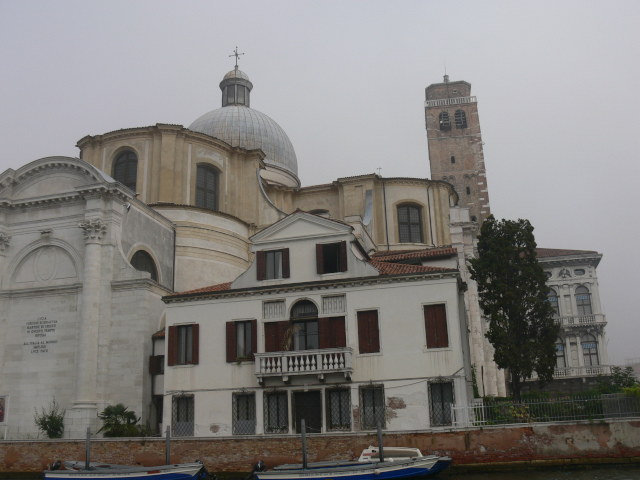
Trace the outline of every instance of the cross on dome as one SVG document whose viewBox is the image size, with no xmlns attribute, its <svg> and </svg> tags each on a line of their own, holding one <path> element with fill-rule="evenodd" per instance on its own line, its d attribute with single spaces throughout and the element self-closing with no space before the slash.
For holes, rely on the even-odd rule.
<svg viewBox="0 0 640 480">
<path fill-rule="evenodd" d="M 230 54 L 229 57 L 235 56 L 236 57 L 235 68 L 237 71 L 238 67 L 238 60 L 240 55 L 244 55 L 244 53 L 238 53 L 238 49 L 237 45 L 234 52 L 231 56 Z"/>
</svg>

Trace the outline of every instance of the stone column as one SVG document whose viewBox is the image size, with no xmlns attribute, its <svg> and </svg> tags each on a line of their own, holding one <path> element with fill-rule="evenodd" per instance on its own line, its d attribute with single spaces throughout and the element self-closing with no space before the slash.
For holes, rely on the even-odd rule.
<svg viewBox="0 0 640 480">
<path fill-rule="evenodd" d="M 494 349 L 486 337 L 484 337 L 485 371 L 485 396 L 498 396 L 497 375 L 497 368 L 493 359 Z"/>
<path fill-rule="evenodd" d="M 502 397 L 506 397 L 507 396 L 506 387 L 505 370 L 503 369 L 499 369 L 498 367 L 496 376 L 497 380 L 497 386 L 498 396 Z"/>
<path fill-rule="evenodd" d="M 570 338 L 568 334 L 565 337 L 565 345 L 566 343 L 565 349 L 566 347 L 565 354 L 565 359 L 566 367 L 572 367 L 574 366 L 571 358 L 571 349 Z"/>
<path fill-rule="evenodd" d="M 607 347 L 605 342 L 604 337 L 603 331 L 598 331 L 597 336 L 598 347 L 598 351 L 600 356 L 599 361 L 600 365 L 609 365 L 609 361 Z"/>
<path fill-rule="evenodd" d="M 83 231 L 85 243 L 84 268 L 81 313 L 78 338 L 75 397 L 72 410 L 67 414 L 71 420 L 68 431 L 70 438 L 81 438 L 85 435 L 87 427 L 91 427 L 94 432 L 97 425 L 97 400 L 96 396 L 97 380 L 98 354 L 99 321 L 102 243 L 107 227 L 99 218 L 77 224 Z"/>
<path fill-rule="evenodd" d="M 580 337 L 580 333 L 576 333 L 575 335 L 577 344 L 578 354 L 579 365 L 580 367 L 584 367 L 584 359 L 583 354 Z"/>
</svg>

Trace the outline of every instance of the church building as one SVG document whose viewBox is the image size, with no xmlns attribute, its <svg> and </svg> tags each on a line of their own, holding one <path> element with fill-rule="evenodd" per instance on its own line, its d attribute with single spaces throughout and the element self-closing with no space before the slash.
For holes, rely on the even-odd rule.
<svg viewBox="0 0 640 480">
<path fill-rule="evenodd" d="M 295 432 L 298 418 L 291 405 L 312 405 L 321 428 L 356 429 L 354 413 L 384 406 L 388 428 L 406 429 L 412 424 L 407 412 L 414 412 L 422 428 L 434 427 L 434 411 L 471 400 L 473 368 L 480 395 L 506 395 L 504 372 L 496 368 L 466 261 L 475 254 L 478 227 L 490 212 L 477 105 L 467 82 L 445 82 L 427 87 L 425 109 L 432 178 L 384 178 L 373 173 L 337 179 L 328 185 L 301 186 L 295 150 L 285 131 L 271 118 L 249 106 L 254 84 L 237 66 L 220 81 L 222 104 L 186 126 L 167 124 L 127 128 L 79 139 L 80 158 L 48 157 L 0 174 L 0 342 L 0 394 L 5 407 L 2 423 L 9 439 L 39 435 L 32 415 L 55 399 L 65 410 L 65 438 L 84 438 L 87 429 L 99 430 L 98 413 L 106 406 L 122 402 L 152 426 L 194 422 L 208 435 L 235 433 L 230 411 L 199 413 L 197 401 L 220 402 L 215 395 L 189 396 L 201 384 L 177 374 L 207 360 L 220 362 L 221 383 L 231 391 L 228 408 L 244 408 L 246 399 L 232 404 L 233 395 L 253 388 L 254 422 L 261 417 L 265 435 L 265 398 L 287 391 L 287 432 Z M 590 371 L 566 367 L 607 364 L 602 315 L 596 295 L 595 259 L 582 266 L 557 257 L 549 268 L 555 281 L 565 260 L 573 278 L 591 278 L 590 282 L 553 284 L 561 305 L 558 319 L 587 316 L 582 287 L 589 289 L 597 330 L 577 330 L 567 322 L 570 334 L 558 342 L 575 355 L 565 357 L 566 375 L 586 375 Z M 407 368 L 412 379 L 424 367 L 422 391 L 404 390 L 412 408 L 390 417 L 401 371 L 394 351 L 405 347 L 399 329 L 415 333 Z M 312 374 L 285 374 L 273 368 L 274 350 L 287 359 L 312 361 L 304 350 L 317 351 Z M 343 270 L 320 274 L 317 245 L 323 245 Z M 373 328 L 376 311 L 380 353 L 372 340 L 362 342 L 359 323 Z M 231 303 L 238 312 L 208 321 L 203 304 L 224 310 Z M 350 403 L 350 416 L 331 417 L 325 408 Z M 398 303 L 402 314 L 396 331 L 390 306 Z M 430 347 L 429 342 L 443 342 L 444 324 L 448 346 Z M 282 349 L 285 332 L 292 336 L 289 349 Z M 330 359 L 320 352 L 320 342 L 333 353 Z M 242 378 L 230 380 L 228 369 L 236 369 Z M 195 418 L 188 412 L 191 400 L 196 401 Z M 284 327 L 284 321 L 311 334 Z M 211 356 L 223 346 L 227 356 Z M 182 328 L 190 316 L 194 327 Z M 312 377 L 315 386 L 303 394 Z M 177 389 L 186 393 L 174 402 Z M 275 429 L 285 429 L 280 417 Z"/>
</svg>

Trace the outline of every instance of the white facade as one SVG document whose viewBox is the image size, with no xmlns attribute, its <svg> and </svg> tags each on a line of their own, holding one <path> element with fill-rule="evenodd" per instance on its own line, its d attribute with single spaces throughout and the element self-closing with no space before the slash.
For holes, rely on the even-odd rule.
<svg viewBox="0 0 640 480">
<path fill-rule="evenodd" d="M 89 426 L 94 432 L 99 428 L 97 414 L 107 405 L 122 402 L 145 418 L 149 412 L 150 380 L 147 370 L 151 334 L 159 328 L 163 309 L 161 296 L 171 292 L 173 236 L 171 225 L 166 219 L 133 198 L 132 192 L 82 160 L 63 157 L 51 157 L 35 161 L 15 171 L 9 170 L 0 175 L 0 331 L 0 395 L 10 397 L 10 407 L 5 416 L 6 438 L 35 438 L 40 434 L 34 423 L 34 410 L 47 409 L 53 398 L 65 409 L 65 438 L 82 438 Z M 129 263 L 139 251 L 155 262 L 155 281 L 149 273 L 137 270 Z"/>
<path fill-rule="evenodd" d="M 299 418 L 306 416 L 308 431 L 373 430 L 379 420 L 387 430 L 420 430 L 450 424 L 450 403 L 467 403 L 472 392 L 466 323 L 457 269 L 404 266 L 408 273 L 385 275 L 385 267 L 374 268 L 357 248 L 349 226 L 313 215 L 297 212 L 252 237 L 254 252 L 289 249 L 290 278 L 258 280 L 257 261 L 232 284 L 167 297 L 167 345 L 164 358 L 171 358 L 172 328 L 197 326 L 199 348 L 197 363 L 167 366 L 164 377 L 165 394 L 164 421 L 178 435 L 213 436 L 299 432 Z M 306 326 L 304 332 L 296 331 L 296 306 L 302 301 L 318 311 L 303 318 L 306 324 L 335 320 L 344 330 L 344 345 L 315 345 L 310 332 L 314 327 Z M 347 271 L 317 274 L 316 244 L 347 241 Z M 446 311 L 447 345 L 436 348 L 427 344 L 425 309 L 436 305 Z M 267 352 L 269 331 L 279 322 L 290 322 L 291 348 Z M 248 351 L 235 334 L 235 355 L 229 357 L 229 323 L 234 333 L 240 324 L 250 325 L 253 320 L 256 351 Z M 363 337 L 369 335 L 363 328 L 372 311 L 377 320 L 377 347 Z M 306 348 L 295 348 L 306 341 Z"/>
</svg>

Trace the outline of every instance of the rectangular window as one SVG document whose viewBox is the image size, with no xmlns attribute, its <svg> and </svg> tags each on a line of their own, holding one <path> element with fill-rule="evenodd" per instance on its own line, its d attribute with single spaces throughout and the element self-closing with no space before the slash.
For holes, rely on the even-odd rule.
<svg viewBox="0 0 640 480">
<path fill-rule="evenodd" d="M 378 314 L 377 310 L 371 310 L 369 311 L 361 311 L 357 312 L 358 326 L 359 350 L 360 354 L 367 353 L 376 353 L 380 351 L 379 331 L 378 322 Z"/>
<path fill-rule="evenodd" d="M 384 390 L 383 386 L 368 386 L 360 388 L 360 415 L 361 429 L 376 429 L 379 422 L 384 429 L 386 420 L 385 409 Z"/>
<path fill-rule="evenodd" d="M 152 355 L 149 359 L 149 373 L 152 375 L 157 375 L 164 374 L 164 365 L 165 355 Z"/>
<path fill-rule="evenodd" d="M 199 364 L 199 324 L 190 324 L 188 325 L 169 326 L 168 353 L 168 359 L 167 363 L 169 366 L 180 365 Z"/>
<path fill-rule="evenodd" d="M 233 393 L 232 412 L 233 417 L 232 422 L 233 435 L 250 435 L 255 434 L 255 426 L 256 422 L 255 413 L 255 394 L 251 393 L 247 394 L 243 393 Z"/>
<path fill-rule="evenodd" d="M 451 406 L 453 403 L 453 384 L 449 382 L 443 383 L 429 383 L 430 399 L 430 405 L 431 425 L 435 426 L 452 425 Z"/>
<path fill-rule="evenodd" d="M 397 207 L 399 234 L 399 243 L 423 243 L 422 230 L 422 211 L 420 207 L 407 205 Z"/>
<path fill-rule="evenodd" d="M 347 271 L 347 264 L 346 241 L 327 244 L 316 244 L 316 251 L 317 273 L 322 274 L 341 272 Z"/>
<path fill-rule="evenodd" d="M 226 361 L 229 363 L 244 360 L 253 360 L 257 349 L 257 320 L 248 320 L 246 321 L 230 321 L 226 323 Z"/>
<path fill-rule="evenodd" d="M 290 278 L 289 257 L 289 249 L 279 249 L 281 250 L 262 251 L 256 252 L 257 272 L 257 280 L 266 280 L 286 278 Z"/>
<path fill-rule="evenodd" d="M 174 396 L 172 399 L 172 434 L 175 436 L 194 436 L 194 396 Z"/>
<path fill-rule="evenodd" d="M 292 349 L 296 351 L 305 350 L 319 349 L 318 334 L 318 320 L 312 321 L 296 322 L 292 322 L 293 333 L 294 333 L 293 342 L 294 348 Z"/>
<path fill-rule="evenodd" d="M 288 433 L 288 409 L 287 396 L 286 392 L 274 392 L 272 393 L 265 393 L 264 398 L 264 423 L 265 433 Z"/>
<path fill-rule="evenodd" d="M 446 310 L 446 306 L 442 303 L 437 305 L 424 305 L 424 312 L 427 348 L 445 348 L 449 346 L 448 341 Z"/>
<path fill-rule="evenodd" d="M 243 322 L 236 322 L 236 354 L 237 358 L 247 358 L 251 357 L 254 352 L 252 350 L 252 336 L 251 321 L 245 321 Z"/>
<path fill-rule="evenodd" d="M 327 430 L 340 430 L 347 431 L 351 429 L 351 411 L 350 390 L 345 389 L 326 390 L 327 414 Z"/>
</svg>

